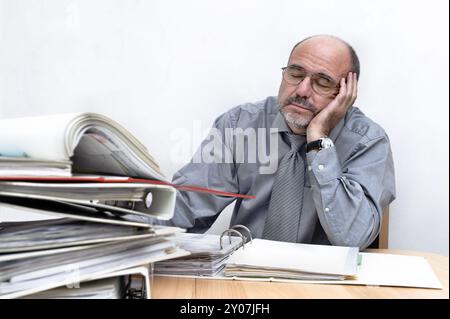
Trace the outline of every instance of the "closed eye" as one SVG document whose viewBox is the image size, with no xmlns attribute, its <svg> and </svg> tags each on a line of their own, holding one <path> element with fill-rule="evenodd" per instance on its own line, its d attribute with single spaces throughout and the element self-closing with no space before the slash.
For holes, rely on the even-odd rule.
<svg viewBox="0 0 450 319">
<path fill-rule="evenodd" d="M 334 83 L 328 79 L 323 77 L 319 77 L 316 79 L 316 83 L 320 86 L 325 87 L 333 87 L 334 85 Z"/>
</svg>

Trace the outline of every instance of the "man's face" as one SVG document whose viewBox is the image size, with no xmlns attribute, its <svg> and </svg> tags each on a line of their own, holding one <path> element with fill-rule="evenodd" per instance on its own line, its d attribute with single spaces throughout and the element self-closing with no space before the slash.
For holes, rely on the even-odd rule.
<svg viewBox="0 0 450 319">
<path fill-rule="evenodd" d="M 297 46 L 291 55 L 288 65 L 292 65 L 297 66 L 305 70 L 310 74 L 317 74 L 316 80 L 322 75 L 338 84 L 343 77 L 345 78 L 351 69 L 349 49 L 343 44 L 335 39 L 316 37 L 308 40 Z M 278 98 L 280 109 L 290 128 L 296 133 L 303 132 L 315 115 L 327 106 L 334 98 L 336 94 L 328 95 L 318 94 L 312 82 L 313 80 L 311 76 L 307 76 L 298 85 L 290 84 L 283 78 L 279 89 Z"/>
</svg>

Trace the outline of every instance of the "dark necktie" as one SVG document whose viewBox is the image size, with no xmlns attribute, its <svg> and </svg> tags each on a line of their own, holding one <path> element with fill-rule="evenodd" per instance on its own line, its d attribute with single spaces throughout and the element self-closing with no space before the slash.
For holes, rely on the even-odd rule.
<svg viewBox="0 0 450 319">
<path fill-rule="evenodd" d="M 300 218 L 303 201 L 303 195 L 305 168 L 304 161 L 299 151 L 305 143 L 305 137 L 293 134 L 285 134 L 290 142 L 291 148 L 280 161 L 278 169 L 275 178 L 269 205 L 268 215 L 266 218 L 263 234 L 263 238 L 278 241 L 297 242 Z"/>
</svg>

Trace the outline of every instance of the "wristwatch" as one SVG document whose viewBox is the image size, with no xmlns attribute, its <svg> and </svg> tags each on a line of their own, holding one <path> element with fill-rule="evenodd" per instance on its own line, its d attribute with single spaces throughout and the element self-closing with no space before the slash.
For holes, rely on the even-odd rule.
<svg viewBox="0 0 450 319">
<path fill-rule="evenodd" d="M 330 138 L 326 137 L 325 138 L 321 138 L 315 141 L 313 141 L 307 144 L 306 148 L 306 152 L 308 152 L 312 150 L 319 150 L 319 151 L 323 149 L 333 147 L 334 145 L 333 141 Z"/>
</svg>

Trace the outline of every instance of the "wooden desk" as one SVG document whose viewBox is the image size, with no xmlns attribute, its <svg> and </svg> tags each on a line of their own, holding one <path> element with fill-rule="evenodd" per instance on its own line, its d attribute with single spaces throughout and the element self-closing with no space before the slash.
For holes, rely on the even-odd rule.
<svg viewBox="0 0 450 319">
<path fill-rule="evenodd" d="M 437 254 L 385 249 L 368 251 L 375 252 L 423 256 L 427 259 L 443 286 L 443 290 L 413 288 L 391 287 L 381 287 L 341 285 L 300 284 L 292 283 L 259 282 L 245 281 L 180 278 L 154 277 L 152 289 L 152 298 L 159 299 L 180 299 L 211 298 L 215 299 L 226 298 L 232 299 L 253 298 L 257 299 L 308 298 L 406 298 L 449 298 L 449 258 Z"/>
</svg>

